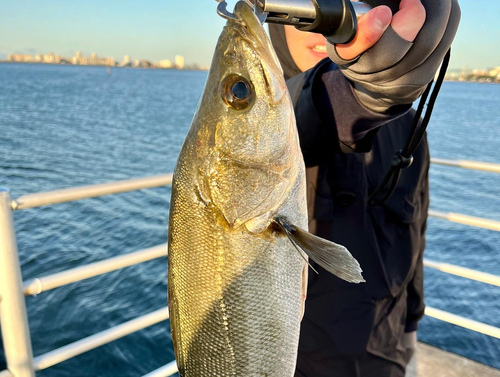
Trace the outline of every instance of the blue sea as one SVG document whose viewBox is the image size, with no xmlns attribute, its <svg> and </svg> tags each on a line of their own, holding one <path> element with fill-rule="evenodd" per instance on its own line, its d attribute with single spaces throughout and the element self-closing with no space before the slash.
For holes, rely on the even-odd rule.
<svg viewBox="0 0 500 377">
<path fill-rule="evenodd" d="M 43 65 L 0 64 L 0 186 L 10 187 L 13 198 L 26 194 L 172 172 L 204 85 L 207 72 L 164 70 L 112 69 L 109 76 L 105 68 Z M 166 242 L 170 192 L 169 186 L 19 211 L 13 213 L 24 280 L 42 276 Z M 36 356 L 166 306 L 167 258 L 162 258 L 48 291 L 26 300 L 34 352 Z M 429 137 L 432 157 L 500 162 L 500 85 L 447 82 L 443 84 L 429 128 Z M 140 376 L 174 360 L 168 322 L 162 322 L 36 374 L 43 377 L 116 376 Z M 431 209 L 500 220 L 500 178 L 498 174 L 440 166 L 431 166 Z M 426 258 L 500 275 L 500 233 L 430 218 L 428 226 Z M 500 288 L 464 279 L 425 268 L 426 304 L 500 328 Z M 421 322 L 418 338 L 422 341 L 500 369 L 500 340 L 426 317 Z"/>
</svg>

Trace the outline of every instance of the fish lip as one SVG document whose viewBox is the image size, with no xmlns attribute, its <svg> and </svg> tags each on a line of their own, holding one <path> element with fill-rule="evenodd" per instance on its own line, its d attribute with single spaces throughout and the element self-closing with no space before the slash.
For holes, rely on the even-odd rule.
<svg viewBox="0 0 500 377">
<path fill-rule="evenodd" d="M 254 12 L 251 6 L 244 1 L 239 1 L 235 6 L 234 14 L 235 14 L 239 21 L 233 21 L 239 24 L 238 30 L 245 39 L 249 41 L 256 53 L 260 56 L 261 60 L 264 60 L 273 65 L 280 71 L 283 72 L 280 63 L 272 45 L 260 21 Z M 250 34 L 253 38 L 249 38 Z"/>
<path fill-rule="evenodd" d="M 257 44 L 267 49 L 266 47 L 269 43 L 267 37 L 260 21 L 255 14 L 252 8 L 247 3 L 243 1 L 239 1 L 235 6 L 234 13 L 239 20 L 235 20 L 244 30 L 252 35 L 256 40 L 258 42 L 253 44 Z"/>
</svg>

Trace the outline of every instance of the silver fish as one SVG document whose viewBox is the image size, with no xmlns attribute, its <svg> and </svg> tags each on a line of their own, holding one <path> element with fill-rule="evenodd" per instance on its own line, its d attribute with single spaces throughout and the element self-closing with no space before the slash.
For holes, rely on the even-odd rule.
<svg viewBox="0 0 500 377">
<path fill-rule="evenodd" d="M 169 223 L 168 290 L 172 335 L 179 372 L 182 377 L 235 376 L 247 377 L 254 376 L 291 377 L 294 373 L 306 285 L 307 256 L 344 279 L 355 282 L 362 281 L 360 266 L 345 248 L 307 233 L 305 170 L 300 149 L 293 108 L 276 55 L 260 23 L 249 5 L 242 1 L 235 6 L 236 20 L 229 20 L 219 39 L 203 95 L 181 151 L 174 175 Z"/>
</svg>

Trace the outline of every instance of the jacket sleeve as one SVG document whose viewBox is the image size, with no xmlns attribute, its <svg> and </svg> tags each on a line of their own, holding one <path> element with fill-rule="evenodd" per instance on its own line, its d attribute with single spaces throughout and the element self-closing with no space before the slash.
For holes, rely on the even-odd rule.
<svg viewBox="0 0 500 377">
<path fill-rule="evenodd" d="M 413 277 L 408 284 L 407 289 L 407 315 L 405 328 L 405 332 L 410 332 L 418 330 L 418 322 L 424 315 L 425 308 L 424 299 L 424 287 L 423 282 L 424 278 L 423 263 L 423 257 L 426 244 L 426 239 L 425 235 L 427 227 L 427 223 L 429 203 L 429 164 L 422 185 L 422 206 L 420 222 L 421 226 L 421 233 L 419 253 Z"/>
<path fill-rule="evenodd" d="M 383 114 L 372 111 L 362 105 L 356 96 L 351 85 L 335 64 L 328 59 L 325 59 L 315 67 L 303 74 L 303 81 L 299 78 L 293 78 L 288 81 L 294 84 L 301 82 L 301 89 L 298 93 L 294 88 L 291 92 L 295 106 L 297 125 L 306 166 L 313 166 L 325 162 L 334 153 L 339 152 L 344 153 L 367 152 L 371 149 L 373 138 L 381 126 L 402 116 L 410 109 L 410 105 L 392 107 L 390 112 Z"/>
</svg>

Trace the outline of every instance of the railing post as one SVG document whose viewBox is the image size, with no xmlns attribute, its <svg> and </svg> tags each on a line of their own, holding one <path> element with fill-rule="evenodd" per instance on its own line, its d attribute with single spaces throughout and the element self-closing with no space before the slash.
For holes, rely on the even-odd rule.
<svg viewBox="0 0 500 377">
<path fill-rule="evenodd" d="M 12 214 L 10 190 L 6 188 L 0 187 L 0 322 L 4 347 L 8 370 L 16 377 L 34 377 L 33 356 L 24 295 L 23 291 L 22 278 Z"/>
</svg>

